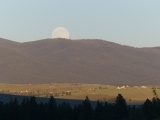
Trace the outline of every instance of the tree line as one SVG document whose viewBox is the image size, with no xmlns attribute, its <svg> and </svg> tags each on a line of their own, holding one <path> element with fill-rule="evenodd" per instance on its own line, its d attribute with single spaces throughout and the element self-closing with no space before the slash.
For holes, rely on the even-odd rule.
<svg viewBox="0 0 160 120">
<path fill-rule="evenodd" d="M 33 96 L 29 98 L 24 98 L 22 102 L 20 104 L 17 99 L 16 97 L 13 101 L 12 98 L 9 103 L 6 103 L 0 102 L 0 120 L 156 120 L 160 119 L 160 99 L 158 98 L 154 98 L 151 100 L 147 99 L 144 103 L 144 104 L 140 106 L 132 105 L 127 105 L 126 101 L 125 100 L 121 94 L 118 94 L 114 103 L 103 102 L 97 101 L 96 106 L 97 107 L 92 108 L 91 102 L 87 96 L 86 97 L 84 101 L 80 104 L 76 105 L 73 107 L 68 103 L 65 102 L 61 104 L 57 104 L 56 101 L 52 95 L 47 103 L 38 103 L 36 102 L 36 98 Z"/>
</svg>

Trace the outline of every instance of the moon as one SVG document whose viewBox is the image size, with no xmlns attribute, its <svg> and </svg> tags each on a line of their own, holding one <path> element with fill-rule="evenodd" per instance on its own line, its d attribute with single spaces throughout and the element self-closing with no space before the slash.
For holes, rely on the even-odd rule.
<svg viewBox="0 0 160 120">
<path fill-rule="evenodd" d="M 69 39 L 69 32 L 66 28 L 62 27 L 58 27 L 54 29 L 52 33 L 52 38 L 62 38 Z"/>
</svg>

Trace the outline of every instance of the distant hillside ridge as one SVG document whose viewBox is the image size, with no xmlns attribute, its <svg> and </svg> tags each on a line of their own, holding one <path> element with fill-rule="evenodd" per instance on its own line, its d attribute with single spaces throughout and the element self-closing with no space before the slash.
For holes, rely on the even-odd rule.
<svg viewBox="0 0 160 120">
<path fill-rule="evenodd" d="M 87 40 L 77 40 L 55 39 L 46 39 L 29 42 L 20 43 L 0 38 L 0 82 L 5 83 L 17 83 L 30 84 L 53 83 L 94 83 L 114 85 L 160 85 L 160 47 L 146 48 L 136 48 L 122 45 L 115 43 L 102 40 L 93 39 Z"/>
</svg>

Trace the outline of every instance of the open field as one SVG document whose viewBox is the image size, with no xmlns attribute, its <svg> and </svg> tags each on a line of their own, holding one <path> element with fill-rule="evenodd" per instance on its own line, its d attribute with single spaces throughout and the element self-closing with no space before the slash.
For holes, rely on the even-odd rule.
<svg viewBox="0 0 160 120">
<path fill-rule="evenodd" d="M 84 100 L 86 95 L 87 96 L 91 99 L 89 100 L 98 101 L 96 100 L 104 101 L 108 101 L 113 102 L 115 98 L 119 93 L 122 94 L 128 103 L 133 103 L 137 102 L 139 103 L 144 102 L 147 98 L 151 99 L 154 97 L 153 90 L 152 91 L 153 86 L 114 86 L 98 84 L 55 84 L 57 83 L 51 84 L 38 84 L 34 85 L 28 84 L 7 84 L 1 83 L 0 86 L 0 93 L 6 94 L 23 95 L 29 96 L 34 95 L 38 97 L 50 97 L 52 94 L 55 98 L 74 99 Z M 160 93 L 160 87 L 156 86 L 156 91 L 159 96 Z"/>
</svg>

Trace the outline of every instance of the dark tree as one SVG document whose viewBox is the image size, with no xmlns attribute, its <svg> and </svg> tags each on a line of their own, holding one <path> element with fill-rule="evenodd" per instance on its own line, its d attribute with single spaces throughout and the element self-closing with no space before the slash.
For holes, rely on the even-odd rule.
<svg viewBox="0 0 160 120">
<path fill-rule="evenodd" d="M 38 104 L 37 104 L 35 96 L 32 96 L 29 101 L 28 106 L 28 111 L 27 111 L 29 119 L 32 120 L 38 120 Z"/>
<path fill-rule="evenodd" d="M 86 95 L 86 99 L 81 103 L 83 104 L 76 105 L 72 108 L 69 103 L 64 103 L 57 105 L 55 99 L 51 96 L 48 103 L 44 103 L 42 102 L 38 103 L 36 102 L 36 98 L 34 96 L 30 98 L 24 98 L 22 102 L 18 104 L 18 100 L 15 98 L 14 100 L 12 99 L 7 103 L 0 102 L 0 120 L 160 120 L 160 102 L 159 98 L 153 98 L 151 102 L 148 98 L 143 105 L 134 105 L 136 106 L 131 105 L 127 105 L 125 100 L 121 94 L 118 94 L 117 99 L 116 97 L 115 103 L 110 103 L 110 104 L 106 102 L 104 103 L 98 101 L 96 106 L 93 110 L 90 100 Z"/>
<path fill-rule="evenodd" d="M 152 102 L 153 116 L 155 117 L 159 117 L 160 115 L 160 99 L 158 98 L 154 98 L 153 97 Z"/>
<path fill-rule="evenodd" d="M 96 106 L 95 110 L 94 114 L 95 113 L 94 115 L 95 117 L 94 116 L 95 120 L 104 120 L 105 119 L 104 108 L 103 103 L 102 103 L 98 101 Z"/>
<path fill-rule="evenodd" d="M 79 107 L 76 105 L 74 105 L 73 112 L 73 116 L 72 120 L 78 120 L 81 107 Z"/>
<path fill-rule="evenodd" d="M 148 98 L 143 105 L 143 109 L 144 113 L 148 120 L 151 120 L 153 117 L 153 107 L 152 103 Z"/>
<path fill-rule="evenodd" d="M 15 99 L 13 102 L 12 98 L 8 105 L 8 109 L 7 112 L 8 110 L 8 114 L 7 117 L 6 115 L 7 119 L 17 120 L 18 118 L 18 102 L 16 98 Z"/>
<path fill-rule="evenodd" d="M 38 119 L 41 120 L 46 120 L 47 116 L 46 108 L 44 104 L 41 102 L 38 106 Z"/>
<path fill-rule="evenodd" d="M 158 98 L 158 94 L 157 94 L 155 86 L 154 88 L 153 86 L 152 91 L 156 99 Z"/>
<path fill-rule="evenodd" d="M 139 106 L 130 106 L 129 111 L 129 120 L 142 120 L 144 117 L 142 108 Z"/>
<path fill-rule="evenodd" d="M 114 111 L 113 109 L 113 105 L 109 104 L 108 104 L 107 100 L 104 104 L 104 119 L 107 120 L 111 118 L 112 118 L 112 117 L 114 114 L 113 110 Z"/>
<path fill-rule="evenodd" d="M 53 96 L 51 96 L 48 103 L 47 109 L 47 113 L 48 115 L 47 116 L 48 120 L 50 120 L 54 119 L 55 120 L 57 116 L 56 113 L 57 115 L 57 110 L 58 110 L 56 102 Z"/>
<path fill-rule="evenodd" d="M 123 119 L 128 117 L 128 113 L 126 101 L 125 100 L 121 94 L 118 94 L 118 95 L 115 101 L 115 113 L 116 119 Z"/>
<path fill-rule="evenodd" d="M 58 120 L 71 120 L 73 116 L 72 113 L 72 109 L 69 103 L 65 103 L 65 101 L 63 104 L 59 105 L 59 112 L 58 117 L 59 115 Z"/>
<path fill-rule="evenodd" d="M 92 114 L 93 110 L 89 99 L 87 95 L 86 97 L 82 104 L 82 108 L 81 111 L 82 109 L 80 118 L 82 118 L 84 120 L 92 120 Z"/>
</svg>

